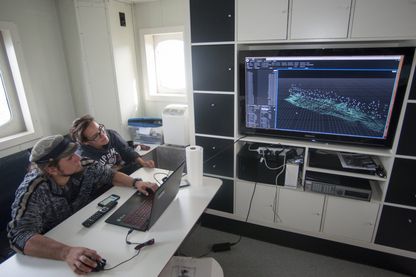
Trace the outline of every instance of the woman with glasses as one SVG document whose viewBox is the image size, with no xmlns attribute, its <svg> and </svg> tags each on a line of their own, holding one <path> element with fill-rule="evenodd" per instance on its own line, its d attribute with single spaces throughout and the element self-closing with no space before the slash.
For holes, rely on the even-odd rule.
<svg viewBox="0 0 416 277">
<path fill-rule="evenodd" d="M 103 124 L 98 124 L 91 115 L 87 114 L 75 120 L 74 121 L 70 130 L 70 135 L 72 139 L 80 144 L 79 153 L 80 155 L 97 161 L 103 165 L 108 165 L 113 168 L 122 171 L 127 174 L 130 174 L 140 167 L 148 167 L 152 168 L 155 166 L 152 160 L 147 161 L 141 158 L 139 154 L 130 147 L 129 147 L 127 143 L 116 131 L 108 129 L 107 130 Z"/>
</svg>

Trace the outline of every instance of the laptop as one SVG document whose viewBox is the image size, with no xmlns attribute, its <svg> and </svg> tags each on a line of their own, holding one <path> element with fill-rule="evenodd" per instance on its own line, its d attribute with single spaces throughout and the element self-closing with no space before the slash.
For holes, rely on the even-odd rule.
<svg viewBox="0 0 416 277">
<path fill-rule="evenodd" d="M 185 162 L 182 162 L 179 166 L 160 186 L 152 195 L 147 196 L 143 195 L 139 192 L 137 192 L 130 197 L 125 203 L 112 214 L 105 222 L 116 225 L 142 231 L 148 231 L 163 213 L 176 196 L 178 192 L 184 168 Z"/>
</svg>

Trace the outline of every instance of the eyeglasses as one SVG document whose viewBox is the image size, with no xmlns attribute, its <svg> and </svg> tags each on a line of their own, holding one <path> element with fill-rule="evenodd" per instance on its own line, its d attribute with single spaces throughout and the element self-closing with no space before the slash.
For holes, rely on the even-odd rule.
<svg viewBox="0 0 416 277">
<path fill-rule="evenodd" d="M 105 132 L 105 126 L 103 124 L 99 124 L 98 131 L 98 132 L 91 137 L 86 139 L 88 140 L 86 141 L 96 141 L 101 135 L 101 134 Z"/>
</svg>

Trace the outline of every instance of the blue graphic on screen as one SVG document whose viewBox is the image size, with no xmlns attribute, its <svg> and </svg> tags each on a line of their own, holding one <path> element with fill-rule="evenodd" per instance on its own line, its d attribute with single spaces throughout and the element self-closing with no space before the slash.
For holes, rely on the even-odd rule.
<svg viewBox="0 0 416 277">
<path fill-rule="evenodd" d="M 341 135 L 374 138 L 386 138 L 394 97 L 400 59 L 396 56 L 392 57 L 386 56 L 381 59 L 359 58 L 347 58 L 331 57 L 334 59 L 307 59 L 279 60 L 279 58 L 246 58 L 246 127 L 253 128 L 271 129 L 310 133 Z"/>
</svg>

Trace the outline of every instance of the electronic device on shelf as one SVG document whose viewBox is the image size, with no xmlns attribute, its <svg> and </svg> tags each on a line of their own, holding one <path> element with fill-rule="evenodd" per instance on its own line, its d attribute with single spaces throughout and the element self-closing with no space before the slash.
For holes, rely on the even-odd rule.
<svg viewBox="0 0 416 277">
<path fill-rule="evenodd" d="M 336 151 L 332 151 L 320 149 L 309 149 L 309 166 L 318 168 L 334 170 L 357 173 L 368 175 L 376 175 L 382 178 L 386 178 L 387 175 L 385 170 L 380 161 L 376 156 L 372 156 L 364 154 L 346 153 Z M 347 157 L 358 158 L 357 162 L 362 166 L 343 166 L 340 160 L 340 155 Z"/>
<path fill-rule="evenodd" d="M 368 180 L 364 179 L 347 176 L 342 176 L 311 171 L 307 171 L 305 177 L 305 185 L 304 187 L 305 191 L 309 191 L 354 199 L 370 201 L 371 199 L 372 191 L 371 186 Z"/>
<path fill-rule="evenodd" d="M 240 132 L 247 135 L 266 135 L 315 141 L 329 141 L 343 143 L 355 143 L 364 145 L 391 148 L 411 69 L 414 51 L 414 47 L 391 48 L 341 48 L 262 50 L 241 50 L 239 54 Z"/>
<path fill-rule="evenodd" d="M 237 155 L 237 174 L 239 179 L 250 181 L 284 186 L 288 181 L 294 186 L 296 186 L 298 177 L 299 167 L 299 163 L 303 163 L 303 154 L 298 154 L 295 148 L 269 144 L 251 143 L 246 143 L 240 150 Z M 297 168 L 291 167 L 290 170 L 290 176 L 286 175 L 287 171 L 285 165 L 289 163 L 298 164 Z"/>
</svg>

